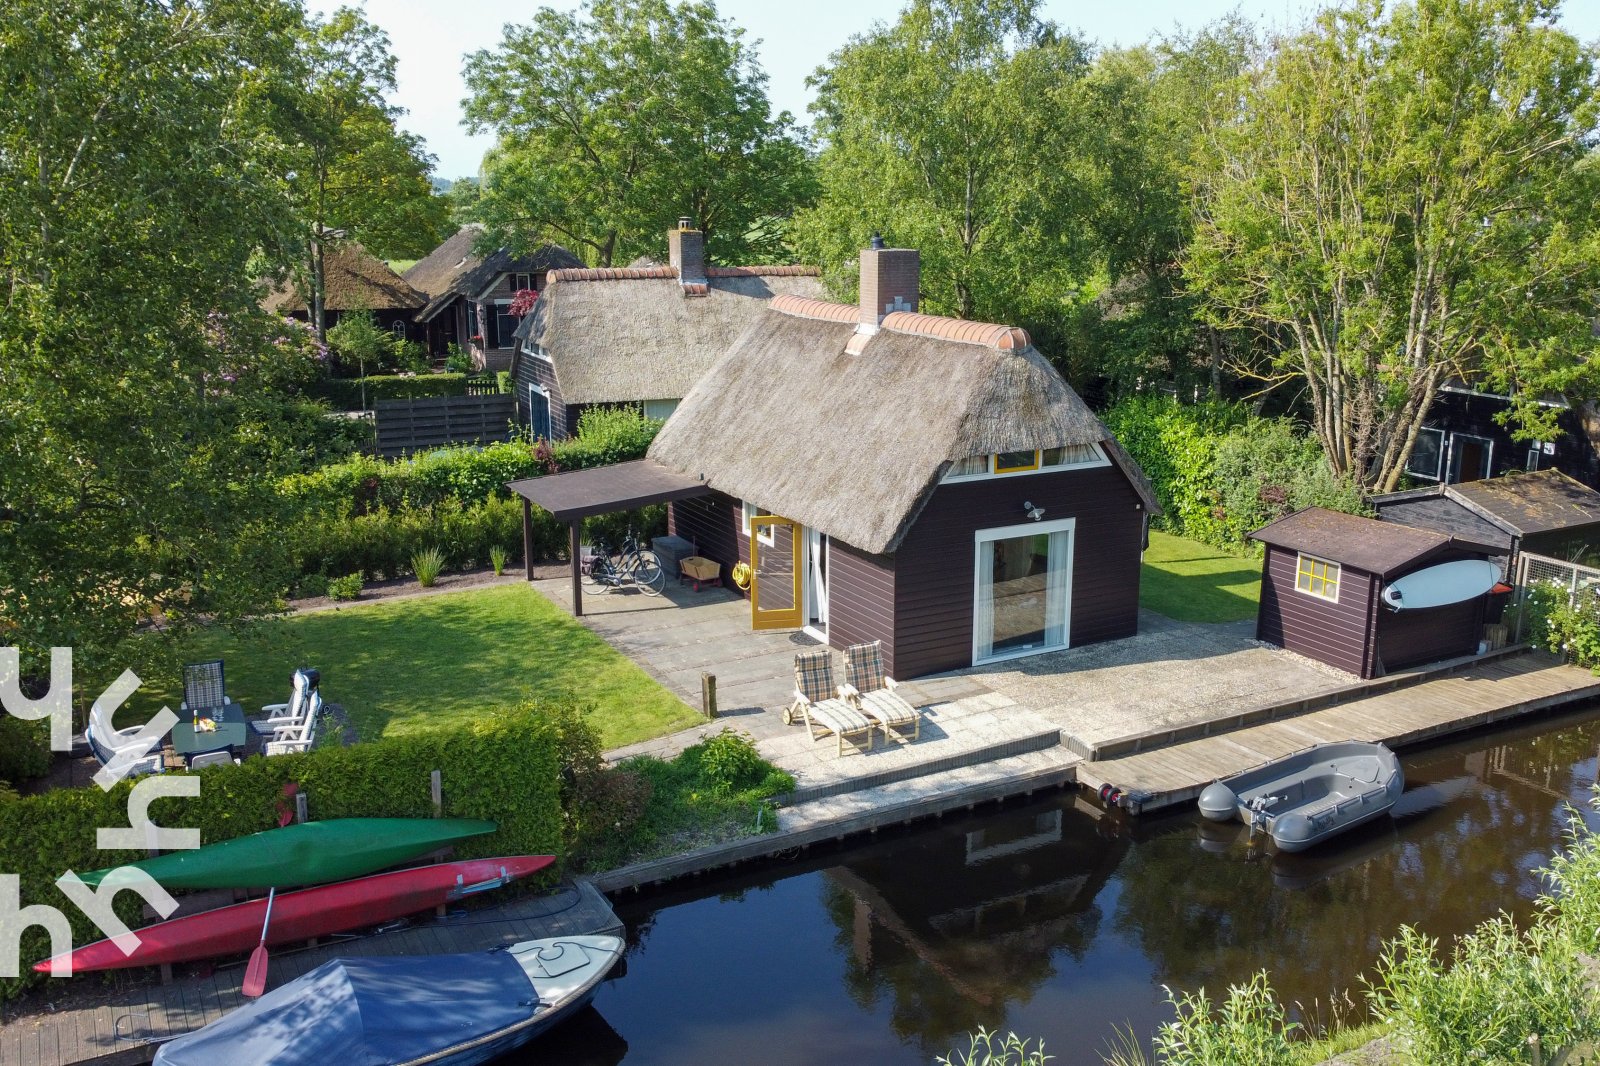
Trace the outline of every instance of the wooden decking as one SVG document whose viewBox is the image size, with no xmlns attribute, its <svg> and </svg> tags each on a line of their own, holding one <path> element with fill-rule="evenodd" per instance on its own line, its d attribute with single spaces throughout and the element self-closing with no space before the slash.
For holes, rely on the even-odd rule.
<svg viewBox="0 0 1600 1066">
<path fill-rule="evenodd" d="M 1293 716 L 1136 753 L 1087 761 L 1077 767 L 1078 784 L 1096 792 L 1108 783 L 1134 798 L 1136 810 L 1147 811 L 1195 799 L 1206 784 L 1316 743 L 1355 739 L 1403 746 L 1600 695 L 1600 678 L 1536 652 L 1488 661 L 1433 680 Z"/>
<path fill-rule="evenodd" d="M 99 1006 L 62 1010 L 8 1022 L 0 1027 L 0 1064 L 7 1066 L 65 1066 L 91 1061 L 100 1066 L 149 1063 L 159 1043 L 200 1027 L 243 1005 L 239 990 L 245 968 L 239 960 L 204 977 L 181 978 L 165 985 L 149 981 L 150 971 L 115 972 L 107 984 L 95 973 L 66 980 L 92 992 Z M 621 933 L 622 925 L 604 897 L 585 881 L 549 895 L 525 898 L 503 906 L 479 909 L 443 919 L 419 920 L 404 929 L 294 952 L 282 947 L 273 952 L 269 987 L 277 987 L 332 959 L 354 956 L 470 952 L 530 939 L 587 933 Z"/>
</svg>

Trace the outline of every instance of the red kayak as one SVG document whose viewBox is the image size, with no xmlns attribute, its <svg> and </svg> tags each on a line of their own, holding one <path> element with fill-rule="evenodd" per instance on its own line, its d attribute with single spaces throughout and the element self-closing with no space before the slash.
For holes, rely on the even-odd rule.
<svg viewBox="0 0 1600 1066">
<path fill-rule="evenodd" d="M 445 863 L 379 874 L 276 896 L 266 940 L 269 945 L 297 942 L 373 925 L 449 903 L 535 873 L 555 861 L 553 856 L 516 856 Z M 183 962 L 249 952 L 259 943 L 268 900 L 257 899 L 135 929 L 141 943 L 127 956 L 108 938 L 76 949 L 69 954 L 72 973 Z M 34 964 L 36 972 L 49 972 L 54 959 Z"/>
</svg>

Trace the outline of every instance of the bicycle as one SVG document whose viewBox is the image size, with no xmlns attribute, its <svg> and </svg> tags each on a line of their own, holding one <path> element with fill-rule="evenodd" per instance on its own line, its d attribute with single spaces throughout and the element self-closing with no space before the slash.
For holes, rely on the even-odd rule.
<svg viewBox="0 0 1600 1066">
<path fill-rule="evenodd" d="M 659 596 L 665 586 L 666 574 L 659 557 L 652 550 L 642 547 L 630 528 L 619 551 L 614 552 L 597 539 L 593 546 L 595 554 L 586 559 L 581 567 L 581 580 L 585 590 L 595 594 L 605 594 L 613 588 L 636 586 L 646 595 Z"/>
</svg>

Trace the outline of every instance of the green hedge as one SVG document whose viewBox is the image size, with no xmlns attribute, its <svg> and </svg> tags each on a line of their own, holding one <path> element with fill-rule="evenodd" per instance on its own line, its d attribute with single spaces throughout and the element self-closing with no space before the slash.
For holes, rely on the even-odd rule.
<svg viewBox="0 0 1600 1066">
<path fill-rule="evenodd" d="M 1243 406 L 1215 403 L 1184 405 L 1166 397 L 1134 396 L 1105 411 L 1102 420 L 1150 478 L 1164 512 L 1156 525 L 1175 534 L 1233 550 L 1249 549 L 1248 533 L 1288 513 L 1312 505 L 1359 514 L 1368 513 L 1358 487 L 1333 475 L 1319 444 L 1291 420 L 1253 418 Z"/>
<path fill-rule="evenodd" d="M 214 843 L 277 826 L 276 811 L 286 783 L 295 782 L 307 796 L 311 817 L 430 817 L 430 771 L 441 769 L 445 812 L 447 816 L 494 819 L 499 831 L 456 846 L 460 859 L 502 854 L 565 854 L 561 770 L 574 761 L 573 747 L 594 747 L 585 741 L 580 709 L 570 703 L 552 702 L 486 713 L 470 721 L 441 723 L 437 729 L 346 747 L 323 748 L 304 754 L 248 759 L 242 764 L 200 770 L 202 789 L 199 799 L 161 799 L 152 804 L 151 817 L 159 825 L 200 829 L 203 843 Z M 105 793 L 96 786 L 55 790 L 35 797 L 0 799 L 0 871 L 20 875 L 22 905 L 40 903 L 56 907 L 73 920 L 75 945 L 102 937 L 53 884 L 67 870 L 85 871 L 144 857 L 138 853 L 97 851 L 96 829 L 127 825 L 128 781 Z M 26 966 L 48 954 L 48 938 L 36 927 L 24 934 L 22 956 Z M 0 1003 L 47 979 L 29 971 L 21 978 L 0 980 Z M 143 902 L 132 892 L 118 895 L 118 912 L 134 927 Z"/>
<path fill-rule="evenodd" d="M 442 396 L 466 396 L 467 373 L 430 373 L 413 375 L 370 375 L 365 378 L 328 378 L 310 385 L 306 391 L 311 395 L 326 400 L 337 409 L 358 410 L 363 408 L 363 380 L 365 385 L 365 400 L 367 408 L 379 400 L 411 399 Z"/>
</svg>

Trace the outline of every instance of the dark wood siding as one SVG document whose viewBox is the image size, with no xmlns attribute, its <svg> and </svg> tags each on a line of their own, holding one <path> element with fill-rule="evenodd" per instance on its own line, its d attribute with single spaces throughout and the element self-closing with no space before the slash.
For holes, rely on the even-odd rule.
<svg viewBox="0 0 1600 1066">
<path fill-rule="evenodd" d="M 869 554 L 831 538 L 827 549 L 828 601 L 828 643 L 837 648 L 878 640 L 882 641 L 886 669 L 892 677 L 910 677 L 927 670 L 908 672 L 896 631 L 896 557 Z"/>
<path fill-rule="evenodd" d="M 1380 603 L 1377 613 L 1375 650 L 1377 674 L 1406 667 L 1474 653 L 1481 639 L 1487 606 L 1487 597 L 1480 596 L 1468 601 L 1429 609 L 1393 611 Z M 1427 559 L 1425 566 L 1413 568 L 1410 572 L 1461 559 L 1480 559 L 1484 556 L 1452 550 Z M 1405 575 L 1397 574 L 1393 580 Z"/>
<path fill-rule="evenodd" d="M 1267 546 L 1264 564 L 1257 634 L 1257 638 L 1366 678 L 1375 675 L 1373 659 L 1369 644 L 1370 613 L 1373 608 L 1374 576 L 1344 566 L 1340 573 L 1338 603 L 1300 592 L 1295 587 L 1299 553 L 1292 550 Z"/>
<path fill-rule="evenodd" d="M 541 385 L 549 391 L 550 405 L 551 439 L 560 440 L 572 435 L 577 426 L 567 420 L 568 407 L 562 401 L 559 383 L 555 374 L 553 364 L 548 360 L 522 352 L 518 356 L 513 377 L 518 421 L 525 425 L 528 421 L 528 397 L 530 384 Z"/>
<path fill-rule="evenodd" d="M 733 564 L 742 561 L 748 562 L 748 541 L 740 534 L 741 502 L 720 492 L 705 496 L 676 501 L 668 505 L 668 527 L 670 532 L 694 543 L 699 554 L 720 564 L 725 587 L 737 593 L 741 592 L 728 578 Z"/>
<path fill-rule="evenodd" d="M 938 486 L 896 554 L 893 609 L 896 676 L 910 677 L 971 665 L 974 601 L 975 534 L 978 530 L 1019 524 L 1024 521 L 1023 501 L 1045 508 L 1044 522 L 1075 517 L 1069 642 L 1074 646 L 1132 635 L 1137 631 L 1139 571 L 1145 514 L 1127 478 L 1115 466 L 1082 470 L 991 479 Z M 836 600 L 830 599 L 830 623 L 834 618 Z"/>
</svg>

